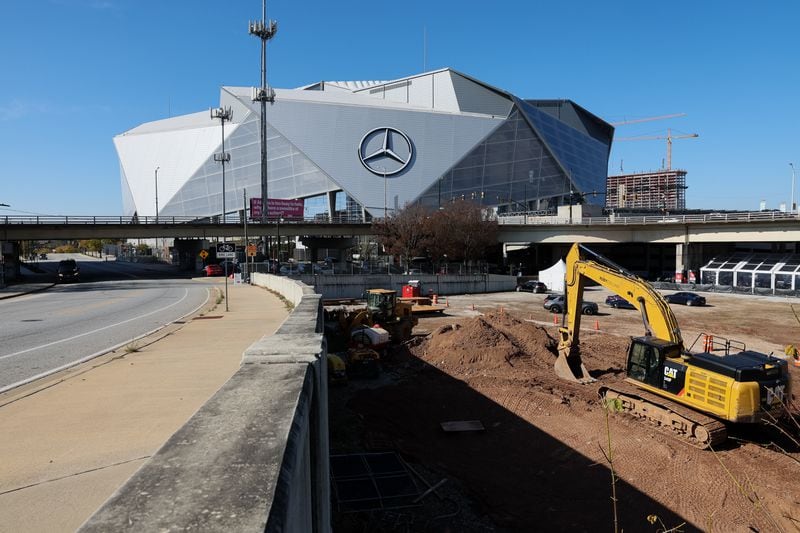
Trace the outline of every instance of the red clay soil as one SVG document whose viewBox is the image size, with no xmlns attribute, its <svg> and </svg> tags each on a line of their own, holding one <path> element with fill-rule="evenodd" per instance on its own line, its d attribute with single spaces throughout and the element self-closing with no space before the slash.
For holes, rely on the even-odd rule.
<svg viewBox="0 0 800 533">
<path fill-rule="evenodd" d="M 618 528 L 625 531 L 721 531 L 800 531 L 800 449 L 769 428 L 736 430 L 722 450 L 701 451 L 622 414 L 607 414 L 596 396 L 599 385 L 621 381 L 628 338 L 599 332 L 582 332 L 581 351 L 598 383 L 583 386 L 557 379 L 552 370 L 556 352 L 555 328 L 546 328 L 497 313 L 457 321 L 439 328 L 409 349 L 406 360 L 396 358 L 392 363 L 401 376 L 394 384 L 357 391 L 348 404 L 361 417 L 367 432 L 384 435 L 404 456 L 459 482 L 480 507 L 476 512 L 489 516 L 495 531 L 614 531 L 615 523 L 612 489 L 616 491 Z M 441 422 L 479 420 L 486 430 L 480 432 L 449 433 L 442 430 Z M 474 526 L 452 523 L 452 531 L 487 531 L 486 525 Z M 612 488 L 611 459 L 619 480 Z"/>
</svg>

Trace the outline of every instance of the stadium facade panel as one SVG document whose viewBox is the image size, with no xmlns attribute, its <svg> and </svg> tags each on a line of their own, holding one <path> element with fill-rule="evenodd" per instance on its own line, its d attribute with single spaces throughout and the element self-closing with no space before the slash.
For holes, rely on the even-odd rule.
<svg viewBox="0 0 800 533">
<path fill-rule="evenodd" d="M 569 100 L 523 100 L 450 68 L 390 81 L 320 82 L 296 89 L 276 90 L 275 103 L 267 105 L 268 197 L 305 200 L 306 216 L 368 220 L 415 202 L 434 207 L 465 198 L 502 212 L 551 209 L 578 199 L 602 206 L 613 127 Z M 213 157 L 223 149 L 220 123 L 206 111 L 143 124 L 113 138 L 120 162 L 124 213 L 130 216 L 155 216 L 157 182 L 160 216 L 215 216 L 223 213 L 222 167 Z M 253 102 L 251 88 L 222 87 L 219 106 L 232 108 L 232 120 L 225 123 L 225 151 L 231 155 L 225 169 L 225 211 L 230 214 L 243 210 L 245 197 L 261 197 L 259 103 Z M 601 191 L 600 198 L 585 193 Z"/>
</svg>

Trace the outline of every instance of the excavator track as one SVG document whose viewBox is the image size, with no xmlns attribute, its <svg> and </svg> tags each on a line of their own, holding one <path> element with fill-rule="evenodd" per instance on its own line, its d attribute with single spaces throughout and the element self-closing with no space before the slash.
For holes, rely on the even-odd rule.
<svg viewBox="0 0 800 533">
<path fill-rule="evenodd" d="M 699 449 L 706 449 L 717 446 L 725 441 L 727 437 L 727 431 L 725 425 L 716 419 L 664 398 L 648 392 L 626 383 L 620 383 L 613 386 L 602 386 L 599 390 L 600 398 L 607 400 L 619 400 L 622 411 L 640 419 L 647 421 L 661 431 L 671 435 Z"/>
</svg>

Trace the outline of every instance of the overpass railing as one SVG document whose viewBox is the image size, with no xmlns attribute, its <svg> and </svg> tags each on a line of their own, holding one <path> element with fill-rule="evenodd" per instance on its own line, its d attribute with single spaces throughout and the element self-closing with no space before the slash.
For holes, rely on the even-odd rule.
<svg viewBox="0 0 800 533">
<path fill-rule="evenodd" d="M 598 225 L 625 225 L 748 222 L 791 220 L 800 220 L 800 213 L 791 213 L 776 211 L 762 212 L 734 212 L 695 214 L 628 216 L 613 215 L 601 217 L 584 217 L 571 220 L 567 217 L 537 213 L 513 213 L 496 217 L 499 225 L 563 225 L 567 224 Z M 244 223 L 240 216 L 230 215 L 223 217 L 161 216 L 65 216 L 46 215 L 42 216 L 0 216 L 0 224 L 51 225 L 157 225 L 170 224 L 215 225 L 226 224 L 240 226 Z M 330 218 L 308 217 L 279 218 L 271 217 L 263 222 L 267 224 L 343 224 L 362 225 L 366 222 L 345 216 L 335 216 Z M 257 225 L 262 224 L 262 220 L 248 220 L 247 225 Z"/>
<path fill-rule="evenodd" d="M 44 216 L 0 216 L 0 224 L 61 225 L 136 225 L 191 224 L 195 225 L 202 224 L 216 225 L 227 224 L 240 226 L 244 223 L 240 217 L 232 215 L 224 217 L 160 216 L 135 217 L 127 216 L 70 216 L 46 215 Z M 364 225 L 364 221 L 356 220 L 346 217 L 335 217 L 323 219 L 316 217 L 300 218 L 302 217 L 280 218 L 271 217 L 262 222 L 268 224 L 355 224 Z M 261 225 L 261 220 L 247 220 L 248 225 Z"/>
<path fill-rule="evenodd" d="M 763 211 L 765 212 L 735 212 L 671 215 L 637 216 L 624 216 L 614 215 L 602 217 L 586 217 L 573 219 L 571 223 L 569 218 L 555 215 L 549 216 L 528 215 L 524 213 L 497 216 L 498 225 L 563 225 L 567 224 L 598 225 L 631 225 L 664 224 L 711 223 L 725 223 L 791 220 L 800 220 L 800 214 L 783 212 Z"/>
</svg>

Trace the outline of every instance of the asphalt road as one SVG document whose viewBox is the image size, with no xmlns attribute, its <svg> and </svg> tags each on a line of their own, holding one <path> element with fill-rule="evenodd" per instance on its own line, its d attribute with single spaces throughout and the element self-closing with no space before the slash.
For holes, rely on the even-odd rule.
<svg viewBox="0 0 800 533">
<path fill-rule="evenodd" d="M 59 284 L 45 291 L 0 301 L 0 315 L 2 319 L 0 331 L 0 389 L 41 376 L 122 345 L 135 344 L 134 339 L 188 314 L 203 304 L 210 295 L 208 284 L 177 276 L 171 270 L 152 266 L 90 260 L 83 256 L 75 255 L 81 270 L 81 282 Z M 66 258 L 68 254 L 51 254 L 48 261 L 40 261 L 39 266 L 42 271 L 54 273 L 59 259 Z"/>
</svg>

